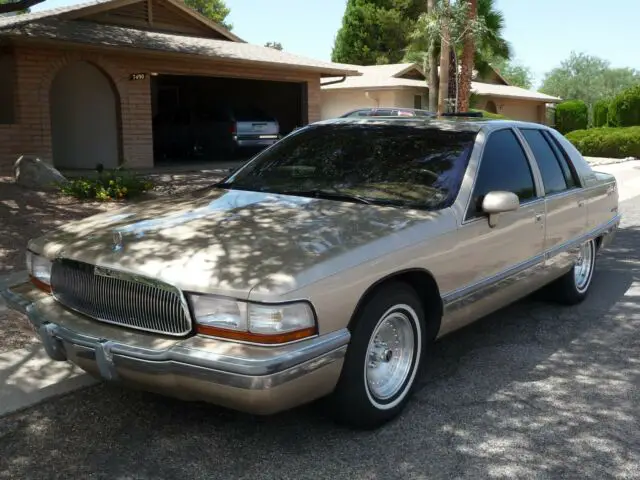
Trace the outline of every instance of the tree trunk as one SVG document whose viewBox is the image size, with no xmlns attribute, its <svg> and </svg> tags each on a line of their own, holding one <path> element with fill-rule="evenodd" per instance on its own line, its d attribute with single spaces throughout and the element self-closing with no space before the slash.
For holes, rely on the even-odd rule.
<svg viewBox="0 0 640 480">
<path fill-rule="evenodd" d="M 437 113 L 441 114 L 446 112 L 446 102 L 449 86 L 449 75 L 450 53 L 450 34 L 448 24 L 448 19 L 443 23 L 441 35 L 440 69 L 439 91 L 438 108 Z M 449 0 L 444 0 L 444 5 L 447 10 L 450 4 Z"/>
<path fill-rule="evenodd" d="M 472 76 L 474 65 L 475 43 L 472 31 L 468 30 L 464 38 L 463 52 L 461 61 L 461 65 L 458 106 L 459 111 L 468 111 L 470 107 L 471 86 Z M 469 23 L 475 21 L 477 14 L 477 0 L 467 0 L 468 4 L 468 15 Z"/>
<path fill-rule="evenodd" d="M 429 65 L 428 67 L 429 73 L 428 83 L 429 87 L 429 109 L 432 113 L 438 110 L 438 98 L 439 84 L 438 67 L 439 61 L 438 54 L 436 50 L 434 42 L 430 42 L 428 59 Z M 428 0 L 428 12 L 432 12 L 435 8 L 436 0 Z"/>
</svg>

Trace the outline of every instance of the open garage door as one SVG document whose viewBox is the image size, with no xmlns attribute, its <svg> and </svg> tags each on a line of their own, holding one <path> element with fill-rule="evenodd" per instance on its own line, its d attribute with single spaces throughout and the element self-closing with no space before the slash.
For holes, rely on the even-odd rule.
<svg viewBox="0 0 640 480">
<path fill-rule="evenodd" d="M 152 78 L 152 100 L 154 155 L 156 163 L 181 163 L 197 161 L 204 162 L 246 157 L 267 146 L 296 128 L 307 123 L 306 92 L 306 83 L 299 83 L 196 76 L 158 75 Z"/>
</svg>

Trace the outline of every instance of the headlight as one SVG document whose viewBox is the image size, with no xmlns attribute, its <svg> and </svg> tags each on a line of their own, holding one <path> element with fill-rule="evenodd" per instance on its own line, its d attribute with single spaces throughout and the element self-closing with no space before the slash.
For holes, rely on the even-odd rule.
<svg viewBox="0 0 640 480">
<path fill-rule="evenodd" d="M 269 305 L 238 301 L 226 298 L 204 295 L 189 295 L 194 314 L 197 332 L 202 334 L 267 344 L 285 343 L 315 335 L 317 332 L 315 316 L 310 306 L 305 302 Z"/>
<path fill-rule="evenodd" d="M 44 290 L 50 291 L 52 262 L 40 255 L 38 255 L 30 251 L 27 251 L 26 256 L 26 261 L 27 269 L 32 280 L 35 285 Z"/>
</svg>

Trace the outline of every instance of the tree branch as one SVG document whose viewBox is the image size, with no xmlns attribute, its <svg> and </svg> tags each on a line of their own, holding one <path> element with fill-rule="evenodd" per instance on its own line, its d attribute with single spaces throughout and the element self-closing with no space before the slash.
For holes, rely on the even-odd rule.
<svg viewBox="0 0 640 480">
<path fill-rule="evenodd" d="M 18 1 L 11 1 L 7 3 L 0 3 L 0 14 L 26 10 L 33 6 L 43 2 L 45 0 L 20 0 Z"/>
</svg>

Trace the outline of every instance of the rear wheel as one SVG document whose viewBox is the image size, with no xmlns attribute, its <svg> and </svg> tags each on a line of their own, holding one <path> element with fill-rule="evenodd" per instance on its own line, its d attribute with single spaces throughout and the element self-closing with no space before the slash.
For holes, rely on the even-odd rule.
<svg viewBox="0 0 640 480">
<path fill-rule="evenodd" d="M 580 303 L 587 297 L 592 281 L 595 269 L 597 248 L 595 240 L 589 240 L 580 246 L 578 257 L 572 269 L 550 286 L 556 300 L 563 304 L 572 305 Z"/>
<path fill-rule="evenodd" d="M 330 400 L 333 415 L 339 422 L 360 428 L 374 428 L 396 417 L 404 408 L 412 392 L 424 351 L 425 335 L 425 318 L 423 308 L 414 290 L 404 283 L 395 283 L 379 289 L 364 305 L 354 323 L 351 343 L 347 352 L 340 380 Z"/>
</svg>

